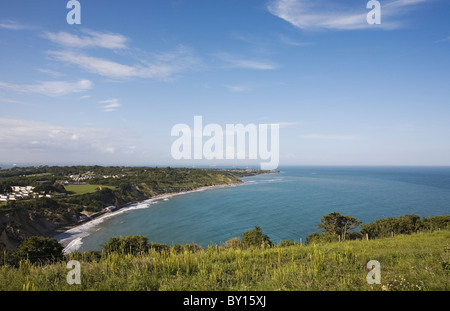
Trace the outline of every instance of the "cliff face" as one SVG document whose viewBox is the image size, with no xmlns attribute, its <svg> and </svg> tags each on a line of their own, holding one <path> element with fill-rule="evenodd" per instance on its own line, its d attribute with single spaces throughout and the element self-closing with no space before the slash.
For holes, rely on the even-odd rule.
<svg viewBox="0 0 450 311">
<path fill-rule="evenodd" d="M 45 236 L 49 237 L 53 235 L 58 226 L 54 223 L 50 221 L 45 217 L 34 212 L 24 209 L 19 209 L 17 210 L 11 211 L 6 214 L 0 216 L 0 251 L 5 250 L 15 250 L 20 245 L 23 240 L 32 236 Z"/>
</svg>

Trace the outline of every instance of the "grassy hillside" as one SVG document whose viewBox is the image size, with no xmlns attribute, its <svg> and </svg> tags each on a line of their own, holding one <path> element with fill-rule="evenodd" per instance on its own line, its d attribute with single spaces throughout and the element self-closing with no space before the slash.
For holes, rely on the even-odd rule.
<svg viewBox="0 0 450 311">
<path fill-rule="evenodd" d="M 450 290 L 450 231 L 442 230 L 428 233 L 411 234 L 373 240 L 361 240 L 303 245 L 299 244 L 281 247 L 239 249 L 211 246 L 207 250 L 199 249 L 191 250 L 172 247 L 167 251 L 160 252 L 154 249 L 137 255 L 112 253 L 95 260 L 87 260 L 77 257 L 81 264 L 81 285 L 71 285 L 67 284 L 67 272 L 66 261 L 45 265 L 32 264 L 27 260 L 22 261 L 19 267 L 3 266 L 0 271 L 0 291 L 21 290 L 59 291 L 64 290 L 94 290 L 133 291 L 154 290 L 165 291 L 194 290 L 198 291 L 235 290 L 297 291 L 308 290 L 322 291 L 327 290 L 374 290 L 411 291 Z M 378 260 L 381 268 L 381 284 L 367 285 L 366 277 L 369 271 L 366 267 L 369 260 Z"/>
<path fill-rule="evenodd" d="M 112 190 L 116 189 L 115 188 L 114 186 L 109 186 L 97 185 L 88 184 L 84 185 L 68 185 L 64 187 L 69 195 L 80 195 L 85 194 L 92 193 L 96 192 L 99 188 L 108 188 Z"/>
</svg>

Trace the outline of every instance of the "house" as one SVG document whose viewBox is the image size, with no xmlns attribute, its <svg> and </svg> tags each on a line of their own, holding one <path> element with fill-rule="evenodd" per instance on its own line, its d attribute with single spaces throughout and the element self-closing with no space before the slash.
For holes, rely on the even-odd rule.
<svg viewBox="0 0 450 311">
<path fill-rule="evenodd" d="M 112 212 L 118 208 L 115 206 L 109 206 L 104 209 L 106 212 Z"/>
<path fill-rule="evenodd" d="M 85 215 L 81 215 L 77 218 L 79 219 L 77 220 L 81 222 L 86 220 L 90 218 L 89 217 Z"/>
</svg>

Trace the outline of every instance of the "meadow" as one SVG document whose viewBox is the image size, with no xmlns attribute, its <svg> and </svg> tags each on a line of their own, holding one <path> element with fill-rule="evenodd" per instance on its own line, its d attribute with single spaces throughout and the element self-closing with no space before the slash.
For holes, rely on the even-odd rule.
<svg viewBox="0 0 450 311">
<path fill-rule="evenodd" d="M 113 190 L 117 187 L 112 186 L 98 185 L 87 184 L 85 185 L 69 185 L 65 186 L 65 188 L 69 195 L 81 195 L 96 192 L 98 188 L 108 188 L 112 190 Z"/>
<path fill-rule="evenodd" d="M 441 291 L 450 290 L 450 230 L 440 230 L 432 232 L 424 232 L 370 240 L 355 240 L 342 242 L 314 243 L 310 245 L 295 244 L 290 246 L 252 247 L 246 249 L 212 245 L 206 249 L 171 247 L 164 252 L 152 247 L 148 251 L 135 254 L 128 254 L 115 252 L 103 253 L 101 257 L 90 257 L 86 254 L 72 254 L 64 261 L 51 264 L 42 264 L 32 263 L 26 259 L 21 261 L 17 267 L 3 265 L 0 271 L 0 291 L 11 291 L 33 290 L 42 291 L 231 291 Z M 80 261 L 81 283 L 70 285 L 67 281 L 67 275 L 71 271 L 67 266 L 67 261 L 73 259 Z M 371 260 L 377 260 L 380 264 L 381 284 L 368 284 L 367 279 L 368 272 L 367 263 Z"/>
</svg>

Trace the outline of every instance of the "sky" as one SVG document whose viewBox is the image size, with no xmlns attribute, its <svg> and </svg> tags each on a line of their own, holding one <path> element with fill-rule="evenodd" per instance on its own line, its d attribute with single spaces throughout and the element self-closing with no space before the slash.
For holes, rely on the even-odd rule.
<svg viewBox="0 0 450 311">
<path fill-rule="evenodd" d="M 227 124 L 279 124 L 279 165 L 450 165 L 450 2 L 446 0 L 380 0 L 381 24 L 368 24 L 367 17 L 373 7 L 365 0 L 130 0 L 80 0 L 80 24 L 68 24 L 67 16 L 74 7 L 67 8 L 66 0 L 0 0 L 0 165 L 70 165 L 74 164 L 174 166 L 253 165 L 261 160 L 174 159 L 170 149 L 177 138 L 170 132 L 176 124 L 185 124 L 194 129 L 194 117 L 201 116 L 204 124 L 216 124 L 225 129 Z"/>
</svg>

